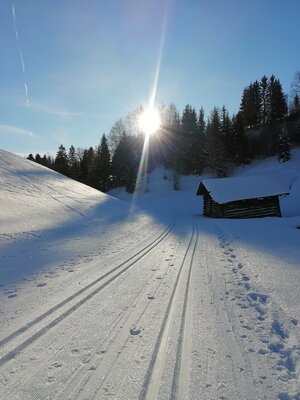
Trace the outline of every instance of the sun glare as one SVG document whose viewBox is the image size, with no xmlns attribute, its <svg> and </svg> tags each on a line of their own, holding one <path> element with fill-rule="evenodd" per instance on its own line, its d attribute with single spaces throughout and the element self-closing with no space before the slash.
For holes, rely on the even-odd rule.
<svg viewBox="0 0 300 400">
<path fill-rule="evenodd" d="M 144 110 L 139 119 L 139 126 L 141 130 L 145 133 L 145 135 L 149 136 L 154 133 L 159 129 L 161 123 L 160 119 L 159 114 L 154 108 L 148 108 Z"/>
</svg>

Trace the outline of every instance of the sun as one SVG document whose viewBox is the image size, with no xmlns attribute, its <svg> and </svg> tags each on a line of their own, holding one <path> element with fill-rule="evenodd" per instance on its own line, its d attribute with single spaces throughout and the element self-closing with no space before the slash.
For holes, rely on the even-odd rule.
<svg viewBox="0 0 300 400">
<path fill-rule="evenodd" d="M 142 113 L 139 118 L 139 125 L 140 129 L 144 132 L 146 136 L 149 136 L 156 132 L 160 127 L 161 123 L 159 115 L 159 113 L 153 108 L 149 108 L 151 107 L 145 109 Z"/>
</svg>

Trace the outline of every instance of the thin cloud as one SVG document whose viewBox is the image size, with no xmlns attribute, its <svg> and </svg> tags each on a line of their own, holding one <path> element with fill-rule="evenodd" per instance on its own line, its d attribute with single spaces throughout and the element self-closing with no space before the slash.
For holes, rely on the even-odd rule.
<svg viewBox="0 0 300 400">
<path fill-rule="evenodd" d="M 110 115 L 106 115 L 93 113 L 77 112 L 65 110 L 60 110 L 48 105 L 40 103 L 36 103 L 31 102 L 30 105 L 31 109 L 43 112 L 47 114 L 49 114 L 61 117 L 72 117 L 89 116 L 101 118 L 108 118 L 112 117 Z"/>
<path fill-rule="evenodd" d="M 20 44 L 19 36 L 17 27 L 16 18 L 15 7 L 13 3 L 12 5 L 12 11 L 14 24 L 15 34 L 17 46 L 18 51 L 21 63 L 24 81 L 24 87 L 26 102 L 27 107 L 29 107 L 30 103 L 29 101 L 28 86 L 26 82 L 26 72 L 24 59 Z"/>
<path fill-rule="evenodd" d="M 27 129 L 26 129 L 11 125 L 0 125 L 0 134 L 9 135 L 20 135 L 29 137 L 34 138 L 36 135 L 31 131 Z"/>
<path fill-rule="evenodd" d="M 30 103 L 32 109 L 33 109 L 44 112 L 45 113 L 59 116 L 64 117 L 68 117 L 85 115 L 84 113 L 80 112 L 75 112 L 63 110 L 56 109 L 50 106 L 38 103 Z"/>
</svg>

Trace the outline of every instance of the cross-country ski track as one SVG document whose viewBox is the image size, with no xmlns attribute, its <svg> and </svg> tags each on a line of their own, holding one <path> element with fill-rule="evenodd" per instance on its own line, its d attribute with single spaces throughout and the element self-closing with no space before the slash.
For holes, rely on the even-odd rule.
<svg viewBox="0 0 300 400">
<path fill-rule="evenodd" d="M 111 265 L 110 270 L 62 301 L 1 339 L 1 353 L 0 364 L 2 381 L 1 398 L 10 399 L 148 399 L 193 399 L 232 398 L 255 399 L 272 397 L 273 389 L 265 384 L 268 380 L 262 364 L 260 372 L 252 361 L 253 353 L 257 358 L 257 352 L 246 347 L 247 338 L 251 343 L 251 324 L 244 321 L 245 316 L 241 317 L 237 293 L 245 293 L 245 298 L 257 300 L 251 290 L 248 277 L 242 273 L 243 266 L 236 258 L 234 251 L 221 233 L 216 240 L 200 231 L 197 221 L 173 221 L 156 237 L 149 238 L 147 244 L 117 265 Z M 180 223 L 182 234 L 177 234 L 175 228 Z M 267 299 L 261 294 L 262 304 L 267 306 Z M 249 318 L 253 321 L 252 309 L 248 307 Z M 220 260 L 224 262 L 223 271 L 218 267 Z M 265 357 L 262 348 L 259 357 Z"/>
</svg>

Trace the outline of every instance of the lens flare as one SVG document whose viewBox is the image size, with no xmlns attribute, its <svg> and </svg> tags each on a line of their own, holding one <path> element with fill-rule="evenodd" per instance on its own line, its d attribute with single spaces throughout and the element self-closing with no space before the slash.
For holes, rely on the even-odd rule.
<svg viewBox="0 0 300 400">
<path fill-rule="evenodd" d="M 144 110 L 139 119 L 139 125 L 140 129 L 144 132 L 146 136 L 148 136 L 156 132 L 160 127 L 161 123 L 160 119 L 159 114 L 154 108 L 148 108 Z"/>
</svg>

